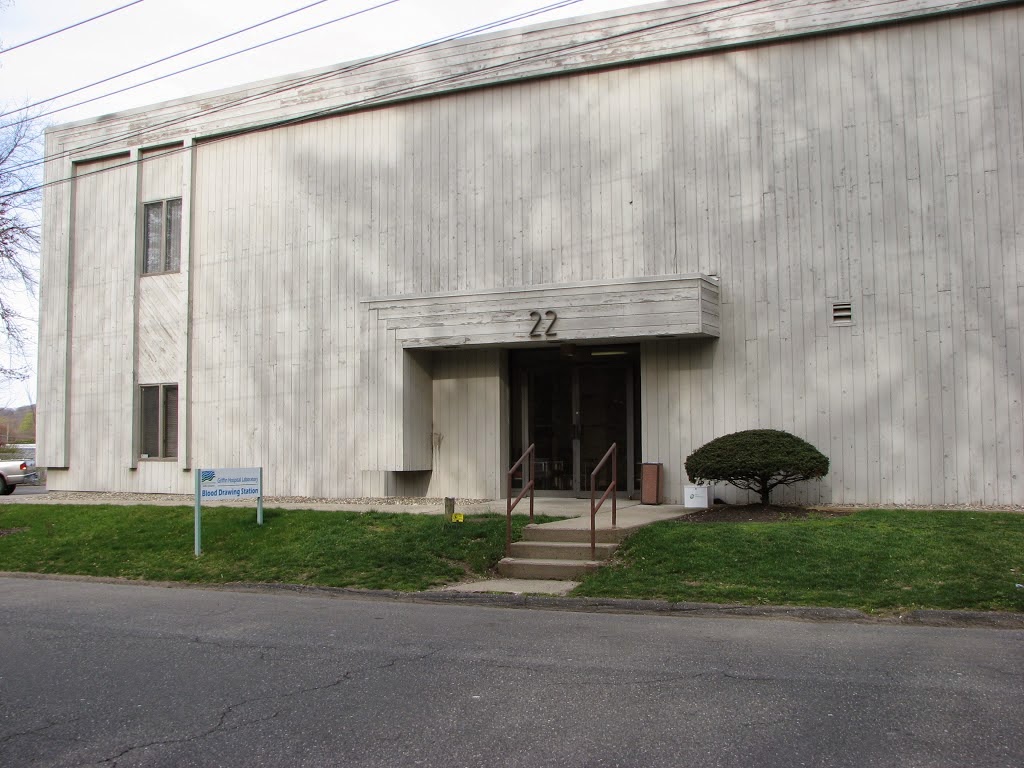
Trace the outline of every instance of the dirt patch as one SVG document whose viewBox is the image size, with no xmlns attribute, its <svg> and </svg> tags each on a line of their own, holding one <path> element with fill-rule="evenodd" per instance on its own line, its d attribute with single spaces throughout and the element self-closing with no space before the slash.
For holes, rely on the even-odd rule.
<svg viewBox="0 0 1024 768">
<path fill-rule="evenodd" d="M 844 517 L 854 513 L 855 509 L 827 508 L 813 508 L 782 506 L 768 506 L 757 504 L 739 506 L 719 505 L 707 510 L 699 510 L 681 519 L 681 522 L 696 523 L 719 522 L 781 522 L 806 519 L 820 519 Z"/>
<path fill-rule="evenodd" d="M 0 529 L 0 537 L 2 537 L 14 534 L 28 530 L 28 528 L 22 527 L 20 528 Z"/>
</svg>

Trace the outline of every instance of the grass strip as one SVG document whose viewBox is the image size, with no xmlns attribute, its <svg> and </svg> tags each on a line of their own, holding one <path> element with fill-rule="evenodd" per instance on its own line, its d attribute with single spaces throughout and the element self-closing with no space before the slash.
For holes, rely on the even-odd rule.
<svg viewBox="0 0 1024 768">
<path fill-rule="evenodd" d="M 583 596 L 645 598 L 720 603 L 810 605 L 859 608 L 867 611 L 922 608 L 1024 611 L 1024 554 L 1024 515 L 1006 513 L 870 510 L 840 518 L 795 520 L 766 523 L 690 523 L 675 520 L 646 527 L 630 538 L 617 552 L 614 564 L 586 578 L 573 594 Z"/>
<path fill-rule="evenodd" d="M 445 523 L 442 516 L 266 509 L 264 527 L 256 526 L 254 509 L 211 507 L 203 509 L 203 555 L 197 559 L 193 553 L 193 509 L 186 507 L 104 505 L 100 506 L 12 505 L 0 507 L 0 570 L 119 577 L 134 579 L 218 583 L 235 582 L 290 583 L 410 591 L 421 590 L 473 576 L 487 575 L 504 553 L 505 517 L 500 515 L 471 515 L 462 524 Z M 517 515 L 512 518 L 516 539 L 529 518 Z M 538 516 L 537 523 L 557 519 Z"/>
</svg>

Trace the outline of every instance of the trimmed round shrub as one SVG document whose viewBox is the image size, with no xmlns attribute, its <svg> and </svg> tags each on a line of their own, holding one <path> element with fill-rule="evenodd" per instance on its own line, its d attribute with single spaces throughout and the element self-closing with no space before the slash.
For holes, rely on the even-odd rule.
<svg viewBox="0 0 1024 768">
<path fill-rule="evenodd" d="M 762 504 L 769 505 L 771 491 L 776 487 L 825 476 L 829 468 L 829 459 L 810 443 L 785 431 L 766 429 L 755 429 L 728 434 L 712 440 L 689 455 L 685 462 L 685 469 L 691 480 L 698 483 L 727 482 L 739 488 L 759 493 Z"/>
</svg>

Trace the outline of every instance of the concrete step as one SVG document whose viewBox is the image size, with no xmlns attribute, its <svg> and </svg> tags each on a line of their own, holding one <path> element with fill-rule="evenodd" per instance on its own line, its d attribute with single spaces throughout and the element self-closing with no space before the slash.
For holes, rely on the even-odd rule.
<svg viewBox="0 0 1024 768">
<path fill-rule="evenodd" d="M 557 528 L 547 527 L 543 524 L 531 524 L 524 527 L 522 537 L 524 541 L 567 542 L 586 543 L 589 547 L 590 537 L 589 522 L 585 528 Z M 619 543 L 636 530 L 636 527 L 627 528 L 621 527 L 615 529 L 603 528 L 597 529 L 595 538 L 598 543 Z"/>
<path fill-rule="evenodd" d="M 524 558 L 577 561 L 582 560 L 607 560 L 612 554 L 618 545 L 614 543 L 596 543 L 594 558 L 591 554 L 590 543 L 549 541 L 519 541 L 513 543 L 511 547 L 511 556 L 518 558 Z"/>
<path fill-rule="evenodd" d="M 597 570 L 604 563 L 597 561 L 584 560 L 578 561 L 530 558 L 505 557 L 498 564 L 498 572 L 506 578 L 531 579 L 576 580 L 586 574 Z"/>
</svg>

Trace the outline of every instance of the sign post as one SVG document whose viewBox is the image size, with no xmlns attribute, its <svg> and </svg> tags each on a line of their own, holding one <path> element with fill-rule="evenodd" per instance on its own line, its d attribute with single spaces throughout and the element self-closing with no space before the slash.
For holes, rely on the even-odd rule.
<svg viewBox="0 0 1024 768">
<path fill-rule="evenodd" d="M 201 506 L 203 500 L 227 500 L 257 498 L 257 524 L 263 526 L 263 467 L 256 468 L 233 468 L 197 469 L 196 474 L 195 509 L 195 557 L 201 556 Z"/>
<path fill-rule="evenodd" d="M 197 558 L 201 553 L 201 511 L 200 482 L 201 470 L 195 474 L 195 486 L 196 484 L 195 497 L 194 524 L 194 553 Z"/>
<path fill-rule="evenodd" d="M 263 468 L 259 467 L 259 495 L 257 501 L 257 522 L 259 526 L 263 526 L 263 496 L 262 492 L 263 478 Z"/>
</svg>

